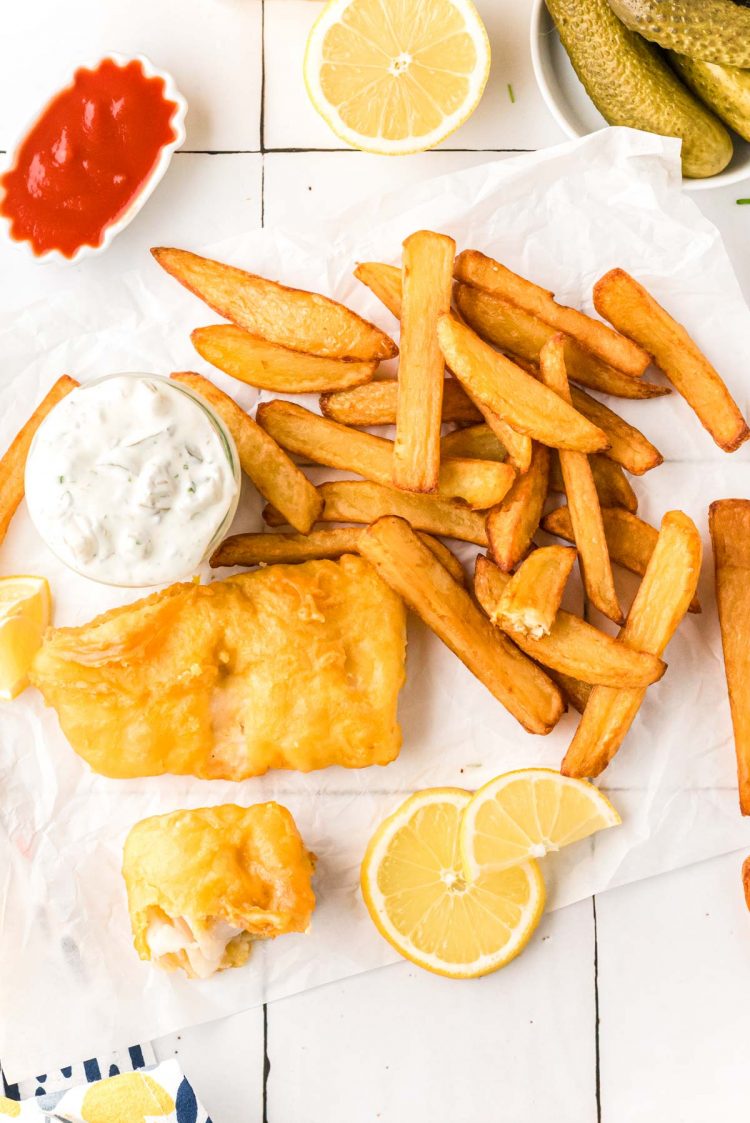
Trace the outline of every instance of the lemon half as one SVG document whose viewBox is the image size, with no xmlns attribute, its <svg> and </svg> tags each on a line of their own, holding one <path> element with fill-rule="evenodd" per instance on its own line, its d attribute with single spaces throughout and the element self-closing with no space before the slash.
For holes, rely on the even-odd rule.
<svg viewBox="0 0 750 1123">
<path fill-rule="evenodd" d="M 0 578 L 0 699 L 13 700 L 28 684 L 28 672 L 34 657 L 41 644 L 44 631 L 50 622 L 51 612 L 51 597 L 48 583 L 44 578 L 23 575 Z"/>
</svg>

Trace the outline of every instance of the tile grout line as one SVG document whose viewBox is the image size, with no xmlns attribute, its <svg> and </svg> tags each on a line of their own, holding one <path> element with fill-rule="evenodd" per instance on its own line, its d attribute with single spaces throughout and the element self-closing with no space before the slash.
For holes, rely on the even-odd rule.
<svg viewBox="0 0 750 1123">
<path fill-rule="evenodd" d="M 592 897 L 592 907 L 594 930 L 594 990 L 595 1012 L 595 1081 L 596 1115 L 597 1123 L 602 1123 L 601 1097 L 600 1060 L 600 1022 L 599 999 L 598 970 L 598 936 L 596 902 L 595 893 Z"/>
</svg>

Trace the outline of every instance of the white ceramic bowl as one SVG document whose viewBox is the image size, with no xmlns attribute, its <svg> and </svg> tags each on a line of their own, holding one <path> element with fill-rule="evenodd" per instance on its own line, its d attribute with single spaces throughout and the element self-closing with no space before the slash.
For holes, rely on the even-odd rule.
<svg viewBox="0 0 750 1123">
<path fill-rule="evenodd" d="M 561 129 L 571 138 L 577 138 L 606 127 L 607 123 L 590 99 L 575 73 L 549 13 L 544 0 L 534 0 L 531 17 L 530 40 L 532 63 L 537 83 L 547 106 Z M 682 179 L 685 190 L 701 190 L 728 185 L 750 177 L 750 145 L 732 133 L 734 156 L 727 168 L 715 176 L 702 179 Z"/>
<path fill-rule="evenodd" d="M 135 217 L 152 193 L 166 172 L 173 154 L 185 142 L 185 119 L 188 107 L 185 99 L 179 91 L 171 74 L 156 67 L 143 55 L 126 56 L 115 52 L 110 52 L 91 62 L 80 63 L 65 77 L 51 94 L 49 100 L 30 119 L 9 150 L 9 155 L 2 172 L 13 169 L 21 145 L 33 127 L 45 111 L 50 101 L 73 82 L 76 71 L 82 68 L 94 69 L 104 61 L 111 60 L 121 68 L 134 60 L 140 63 L 147 78 L 161 78 L 164 83 L 164 97 L 177 106 L 170 122 L 175 134 L 174 140 L 162 148 L 159 158 L 149 176 L 120 218 L 105 228 L 101 244 L 97 246 L 83 245 L 69 258 L 54 249 L 37 255 L 28 241 L 16 239 L 10 235 L 11 222 L 5 215 L 0 214 L 0 218 L 13 244 L 35 261 L 44 263 L 52 261 L 63 264 L 73 264 L 89 256 L 95 256 L 105 251 L 114 239 Z"/>
</svg>

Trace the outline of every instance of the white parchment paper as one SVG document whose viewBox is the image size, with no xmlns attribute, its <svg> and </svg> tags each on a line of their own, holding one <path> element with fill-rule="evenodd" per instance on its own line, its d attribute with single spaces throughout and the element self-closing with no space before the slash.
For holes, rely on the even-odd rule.
<svg viewBox="0 0 750 1123">
<path fill-rule="evenodd" d="M 528 736 L 456 659 L 414 619 L 409 628 L 408 681 L 399 707 L 405 742 L 397 763 L 360 772 L 279 773 L 238 784 L 167 777 L 122 782 L 94 776 L 70 748 L 35 691 L 0 709 L 0 1055 L 10 1079 L 233 1012 L 391 962 L 397 957 L 371 926 L 358 891 L 358 866 L 372 829 L 413 789 L 429 785 L 477 786 L 503 770 L 537 764 L 557 767 L 575 727 L 570 714 L 548 738 Z M 613 265 L 630 269 L 686 324 L 725 377 L 745 413 L 749 412 L 747 366 L 750 317 L 718 234 L 680 189 L 679 142 L 612 128 L 573 143 L 428 181 L 298 234 L 261 230 L 198 250 L 290 283 L 332 294 L 393 331 L 396 323 L 350 274 L 356 260 L 398 261 L 402 237 L 422 226 L 450 232 L 461 247 L 479 247 L 589 311 L 592 282 Z M 318 904 L 311 933 L 257 946 L 249 966 L 199 983 L 141 964 L 133 951 L 120 867 L 122 843 L 131 824 L 147 815 L 224 801 L 247 803 L 273 798 L 289 807 L 319 861 L 316 885 Z M 668 650 L 669 672 L 651 691 L 624 747 L 602 780 L 625 820 L 622 825 L 544 862 L 551 907 L 749 844 L 750 827 L 738 814 L 731 733 L 708 555 L 699 589 L 705 612 L 687 618 Z M 217 375 L 198 360 L 188 340 L 189 329 L 214 320 L 213 314 L 146 259 L 140 272 L 69 292 L 1 322 L 0 446 L 5 447 L 43 392 L 63 370 L 84 379 L 112 371 L 204 370 L 249 407 L 254 393 Z M 635 483 L 644 517 L 657 524 L 665 510 L 679 505 L 697 521 L 707 546 L 706 507 L 716 497 L 750 494 L 747 446 L 731 457 L 718 450 L 684 403 L 675 395 L 657 401 L 615 404 L 661 448 L 668 462 Z M 57 624 L 74 624 L 137 595 L 91 584 L 60 567 L 39 541 L 22 506 L 0 551 L 0 572 L 45 573 L 55 594 Z M 259 528 L 260 502 L 247 488 L 234 529 Z M 618 574 L 626 602 L 635 581 Z M 465 561 L 476 551 L 461 547 Z"/>
</svg>

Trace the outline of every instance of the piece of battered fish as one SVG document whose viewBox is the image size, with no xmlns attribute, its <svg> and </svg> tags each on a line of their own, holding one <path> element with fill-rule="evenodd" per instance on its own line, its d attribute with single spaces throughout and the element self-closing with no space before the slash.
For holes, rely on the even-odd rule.
<svg viewBox="0 0 750 1123">
<path fill-rule="evenodd" d="M 212 779 L 241 780 L 277 768 L 309 771 L 334 765 L 355 768 L 388 763 L 397 757 L 402 738 L 397 720 L 397 698 L 405 677 L 405 611 L 402 603 L 363 558 L 347 554 L 338 561 L 313 561 L 299 565 L 277 565 L 206 585 L 181 583 L 128 606 L 107 612 L 83 627 L 51 629 L 33 663 L 30 678 L 58 714 L 62 729 L 73 747 L 99 774 L 122 778 L 174 773 Z"/>
</svg>

